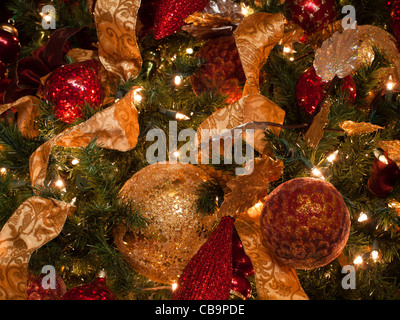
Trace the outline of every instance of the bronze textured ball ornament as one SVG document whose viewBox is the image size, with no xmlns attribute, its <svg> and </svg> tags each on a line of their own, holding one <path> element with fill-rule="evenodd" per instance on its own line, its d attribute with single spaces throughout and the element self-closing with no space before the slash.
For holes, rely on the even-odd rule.
<svg viewBox="0 0 400 320">
<path fill-rule="evenodd" d="M 218 221 L 217 217 L 197 212 L 196 203 L 198 198 L 197 189 L 205 182 L 211 178 L 200 168 L 190 164 L 156 163 L 143 168 L 136 173 L 125 183 L 120 192 L 121 201 L 131 201 L 137 205 L 142 215 L 150 223 L 140 233 L 128 232 L 123 224 L 114 230 L 114 239 L 117 247 L 131 268 L 155 282 L 170 284 L 177 281 L 186 265 L 208 238 Z"/>
<path fill-rule="evenodd" d="M 296 178 L 281 184 L 269 194 L 264 204 L 261 216 L 261 227 L 263 239 L 263 243 L 281 263 L 297 269 L 311 269 L 321 267 L 329 263 L 339 256 L 347 242 L 350 230 L 350 216 L 345 203 L 341 195 L 333 185 L 322 180 L 311 178 Z"/>
</svg>

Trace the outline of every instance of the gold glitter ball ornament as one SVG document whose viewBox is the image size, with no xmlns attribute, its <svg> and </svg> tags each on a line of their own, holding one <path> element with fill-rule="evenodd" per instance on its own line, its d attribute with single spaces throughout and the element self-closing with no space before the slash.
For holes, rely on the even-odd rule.
<svg viewBox="0 0 400 320">
<path fill-rule="evenodd" d="M 204 182 L 211 178 L 201 169 L 191 164 L 174 163 L 156 163 L 143 168 L 132 176 L 121 189 L 120 196 L 122 201 L 131 201 L 138 206 L 142 214 L 148 221 L 148 226 L 138 233 L 127 232 L 125 226 L 121 225 L 114 230 L 114 239 L 117 247 L 131 268 L 155 282 L 170 284 L 177 281 L 187 263 L 207 240 L 213 228 L 218 221 L 217 217 L 196 212 L 197 190 Z"/>
</svg>

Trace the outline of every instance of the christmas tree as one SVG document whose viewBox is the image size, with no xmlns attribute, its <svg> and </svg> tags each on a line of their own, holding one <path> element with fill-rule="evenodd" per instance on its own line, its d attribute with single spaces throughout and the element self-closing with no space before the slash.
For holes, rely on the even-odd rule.
<svg viewBox="0 0 400 320">
<path fill-rule="evenodd" d="M 0 34 L 0 276 L 0 299 L 111 300 L 290 300 L 390 300 L 399 298 L 400 251 L 400 171 L 399 167 L 400 131 L 400 44 L 400 1 L 373 0 L 264 0 L 227 0 L 193 1 L 139 0 L 111 2 L 100 0 L 15 0 L 2 4 Z"/>
</svg>

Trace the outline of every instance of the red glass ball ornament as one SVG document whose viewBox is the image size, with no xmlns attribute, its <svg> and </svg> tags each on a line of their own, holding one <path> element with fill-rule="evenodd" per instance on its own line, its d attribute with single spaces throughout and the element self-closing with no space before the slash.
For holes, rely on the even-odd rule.
<svg viewBox="0 0 400 320">
<path fill-rule="evenodd" d="M 387 160 L 387 164 L 375 158 L 372 167 L 371 174 L 368 181 L 367 185 L 370 192 L 376 196 L 383 198 L 387 197 L 394 187 L 400 178 L 400 170 L 397 165 L 393 160 L 389 159 L 386 152 L 383 152 Z"/>
<path fill-rule="evenodd" d="M 329 81 L 323 81 L 316 73 L 314 67 L 309 67 L 299 78 L 296 85 L 295 91 L 297 103 L 304 112 L 311 116 L 314 114 L 318 105 L 322 100 L 325 94 L 327 93 L 330 83 Z M 347 96 L 350 103 L 354 103 L 356 98 L 356 84 L 353 78 L 349 75 L 343 79 L 341 89 Z"/>
<path fill-rule="evenodd" d="M 290 11 L 290 19 L 299 25 L 307 34 L 311 34 L 322 29 L 327 26 L 327 25 L 337 20 L 338 12 L 335 0 L 290 0 L 286 2 Z"/>
<path fill-rule="evenodd" d="M 4 30 L 0 29 L 0 61 L 1 61 L 5 64 L 13 63 L 14 62 L 18 59 L 20 52 L 21 47 L 20 44 L 19 40 L 11 33 Z"/>
<path fill-rule="evenodd" d="M 87 103 L 94 108 L 100 107 L 102 99 L 102 91 L 101 82 L 99 74 L 99 66 L 97 60 L 89 60 L 87 61 L 65 65 L 53 71 L 47 79 L 43 89 L 44 98 L 49 102 L 54 102 L 55 116 L 59 119 L 66 123 L 71 123 L 83 117 L 82 107 Z"/>
<path fill-rule="evenodd" d="M 262 243 L 271 251 L 275 258 L 283 264 L 299 269 L 311 269 L 324 266 L 338 257 L 347 242 L 350 230 L 350 215 L 342 196 L 333 185 L 323 180 L 311 178 L 296 178 L 283 183 L 273 190 L 267 197 L 262 210 L 261 219 Z"/>
<path fill-rule="evenodd" d="M 155 17 L 155 21 L 153 29 L 153 34 L 155 39 L 160 39 L 169 36 L 178 31 L 179 31 L 184 24 L 184 19 L 197 11 L 202 11 L 205 7 L 209 1 L 207 0 L 160 0 L 156 13 Z"/>
<path fill-rule="evenodd" d="M 45 284 L 48 284 L 47 279 L 43 279 L 44 276 L 37 278 L 31 274 L 29 274 L 27 282 L 27 300 L 61 300 L 63 295 L 66 293 L 66 287 L 64 282 L 62 278 L 57 274 L 55 284 L 55 289 L 48 288 L 44 290 L 44 286 L 42 282 L 44 280 Z"/>
<path fill-rule="evenodd" d="M 248 279 L 242 274 L 238 273 L 234 273 L 233 276 L 231 283 L 231 290 L 232 290 L 241 294 L 244 298 L 248 299 L 251 295 L 252 289 L 251 290 L 251 285 Z"/>
<path fill-rule="evenodd" d="M 63 297 L 63 300 L 118 300 L 117 298 L 106 285 L 106 278 L 96 278 L 93 282 L 76 287 L 66 292 Z"/>
</svg>

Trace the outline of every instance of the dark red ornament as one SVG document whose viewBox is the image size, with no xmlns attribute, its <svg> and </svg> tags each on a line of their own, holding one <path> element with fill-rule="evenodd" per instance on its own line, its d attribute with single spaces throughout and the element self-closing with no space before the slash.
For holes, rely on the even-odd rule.
<svg viewBox="0 0 400 320">
<path fill-rule="evenodd" d="M 377 197 L 386 198 L 393 189 L 400 178 L 400 170 L 397 165 L 393 160 L 389 159 L 387 153 L 383 152 L 386 158 L 387 163 L 381 161 L 376 158 L 374 159 L 372 167 L 371 174 L 367 183 L 369 191 Z"/>
<path fill-rule="evenodd" d="M 391 2 L 390 9 L 390 26 L 395 37 L 398 42 L 400 43 L 400 0 L 395 0 Z"/>
<path fill-rule="evenodd" d="M 172 297 L 173 300 L 227 300 L 229 296 L 232 278 L 232 236 L 234 221 L 232 217 L 224 216 L 221 220 L 217 227 L 212 233 L 210 237 L 205 244 L 204 243 L 187 265 L 178 281 L 178 286 Z"/>
<path fill-rule="evenodd" d="M 64 282 L 62 278 L 57 274 L 56 276 L 55 289 L 47 288 L 49 289 L 44 289 L 42 283 L 44 276 L 37 278 L 30 274 L 27 281 L 27 300 L 61 300 L 63 296 L 66 292 L 66 287 Z M 47 283 L 46 279 L 43 280 Z"/>
<path fill-rule="evenodd" d="M 1 104 L 5 103 L 4 98 L 4 94 L 8 87 L 11 81 L 12 80 L 6 79 L 1 79 L 0 82 L 0 104 Z"/>
<path fill-rule="evenodd" d="M 242 244 L 239 236 L 236 230 L 236 229 L 233 230 L 232 245 L 232 256 L 233 272 L 242 274 L 246 277 L 250 276 L 254 274 L 254 269 L 252 263 L 250 259 L 246 254 L 244 248 Z"/>
<path fill-rule="evenodd" d="M 238 273 L 234 273 L 231 284 L 231 290 L 236 292 L 240 294 L 246 299 L 247 299 L 251 296 L 252 288 L 251 290 L 251 285 L 249 281 L 245 275 Z"/>
<path fill-rule="evenodd" d="M 13 63 L 14 62 L 18 59 L 20 52 L 21 47 L 20 44 L 19 40 L 11 33 L 4 30 L 0 29 L 0 61 L 1 61 L 5 64 Z"/>
<path fill-rule="evenodd" d="M 4 63 L 0 61 L 0 80 L 5 79 L 7 76 L 7 67 Z"/>
<path fill-rule="evenodd" d="M 99 74 L 99 66 L 97 60 L 91 60 L 83 62 L 65 65 L 55 70 L 47 79 L 43 89 L 44 98 L 49 102 L 54 102 L 55 116 L 59 119 L 66 123 L 71 123 L 76 120 L 82 118 L 83 114 L 81 108 L 87 103 L 94 108 L 100 107 L 102 99 L 102 91 L 101 82 Z"/>
<path fill-rule="evenodd" d="M 207 41 L 203 47 L 196 53 L 196 57 L 204 59 L 207 62 L 200 68 L 196 74 L 191 77 L 191 81 L 194 92 L 198 95 L 206 91 L 215 90 L 227 97 L 226 103 L 231 104 L 238 100 L 242 97 L 243 87 L 246 79 L 235 41 L 234 36 L 225 36 Z"/>
<path fill-rule="evenodd" d="M 184 19 L 197 11 L 202 11 L 210 0 L 160 0 L 156 13 L 154 26 L 153 28 L 153 32 L 155 39 L 160 39 L 169 36 L 178 31 L 179 31 L 184 24 Z"/>
<path fill-rule="evenodd" d="M 328 90 L 330 83 L 329 81 L 323 81 L 316 73 L 314 67 L 310 67 L 301 75 L 297 82 L 295 90 L 296 90 L 296 99 L 298 104 L 304 112 L 311 116 L 314 114 L 319 103 L 321 102 Z M 356 84 L 353 78 L 349 75 L 343 79 L 341 90 L 347 94 L 349 103 L 354 103 L 356 98 Z"/>
<path fill-rule="evenodd" d="M 76 287 L 70 290 L 65 293 L 62 300 L 119 300 L 111 291 L 107 286 L 105 278 L 98 277 L 93 282 Z"/>
<path fill-rule="evenodd" d="M 311 34 L 322 29 L 327 26 L 327 25 L 336 21 L 338 14 L 335 0 L 288 0 L 286 2 L 290 11 L 290 19 L 297 23 L 300 27 L 304 29 L 307 34 Z"/>
</svg>

